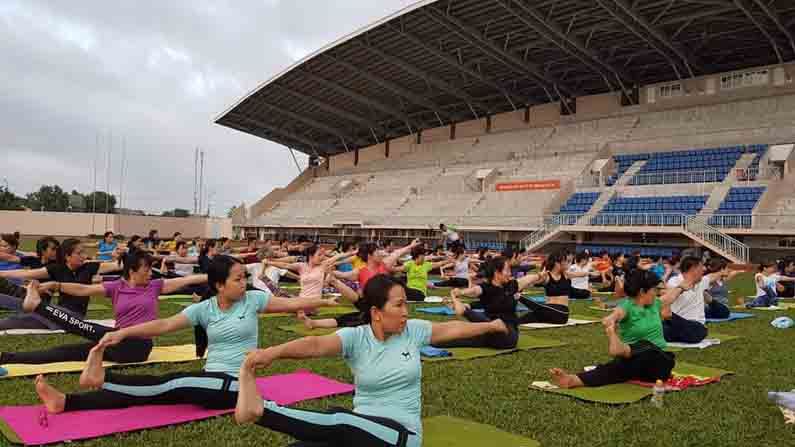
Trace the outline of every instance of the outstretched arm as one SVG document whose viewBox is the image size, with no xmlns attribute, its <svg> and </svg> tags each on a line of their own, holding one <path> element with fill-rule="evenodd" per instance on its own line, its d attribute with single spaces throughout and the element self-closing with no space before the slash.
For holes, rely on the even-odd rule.
<svg viewBox="0 0 795 447">
<path fill-rule="evenodd" d="M 402 248 L 395 250 L 394 252 L 384 259 L 384 263 L 387 267 L 391 269 L 397 261 L 398 259 L 407 254 L 416 246 L 420 244 L 419 239 L 415 239 L 408 245 Z"/>
<path fill-rule="evenodd" d="M 517 280 L 519 290 L 523 290 L 528 287 L 540 282 L 545 282 L 548 278 L 548 273 L 544 272 L 539 272 L 541 273 L 528 274 L 522 277 Z"/>
<path fill-rule="evenodd" d="M 127 338 L 153 338 L 164 334 L 173 332 L 190 327 L 192 323 L 182 312 L 166 319 L 159 319 L 111 332 L 107 333 L 100 341 L 100 344 L 107 346 L 115 345 Z"/>
<path fill-rule="evenodd" d="M 285 298 L 272 296 L 269 301 L 267 306 L 262 313 L 289 313 L 296 312 L 300 310 L 332 306 L 337 304 L 336 300 L 328 299 L 324 299 L 319 296 L 315 297 L 295 298 Z"/>
<path fill-rule="evenodd" d="M 482 288 L 478 285 L 476 285 L 471 287 L 463 289 L 452 289 L 450 293 L 453 297 L 457 299 L 461 296 L 465 296 L 473 298 L 479 297 L 482 293 Z"/>
<path fill-rule="evenodd" d="M 45 286 L 49 286 L 49 290 L 54 291 L 58 291 L 69 295 L 85 297 L 98 296 L 105 296 L 106 292 L 104 287 L 102 284 L 92 285 L 87 285 L 76 283 L 49 282 L 42 285 Z"/>
<path fill-rule="evenodd" d="M 447 342 L 448 341 L 471 338 L 490 333 L 508 333 L 508 328 L 502 320 L 497 319 L 486 323 L 473 323 L 461 321 L 455 321 L 440 323 L 434 323 L 432 327 L 431 344 Z"/>
<path fill-rule="evenodd" d="M 207 283 L 208 279 L 207 274 L 201 274 L 197 275 L 190 275 L 183 278 L 165 279 L 161 293 L 167 295 L 188 286 Z"/>
<path fill-rule="evenodd" d="M 31 280 L 35 279 L 40 280 L 45 280 L 49 278 L 49 274 L 46 268 L 41 268 L 37 269 L 32 269 L 28 270 L 26 269 L 14 270 L 0 271 L 0 278 L 15 279 L 22 279 Z"/>
</svg>

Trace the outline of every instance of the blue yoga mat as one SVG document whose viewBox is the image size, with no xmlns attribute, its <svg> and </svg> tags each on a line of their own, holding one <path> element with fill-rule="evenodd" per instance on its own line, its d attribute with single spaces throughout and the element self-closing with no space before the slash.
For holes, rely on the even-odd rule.
<svg viewBox="0 0 795 447">
<path fill-rule="evenodd" d="M 418 308 L 417 311 L 423 313 L 435 315 L 441 315 L 452 316 L 456 314 L 449 308 L 445 306 L 438 306 L 436 307 L 428 307 Z M 527 307 L 519 303 L 516 308 L 517 312 L 525 312 L 529 310 Z M 484 312 L 484 309 L 473 309 L 474 312 Z"/>
<path fill-rule="evenodd" d="M 728 322 L 732 321 L 745 319 L 754 317 L 756 315 L 749 313 L 738 313 L 732 312 L 729 318 L 725 319 L 706 319 L 706 323 L 715 323 Z"/>
<path fill-rule="evenodd" d="M 426 346 L 420 349 L 421 356 L 426 357 L 434 358 L 441 357 L 448 357 L 452 356 L 452 353 L 446 350 L 438 348 L 431 346 Z"/>
</svg>

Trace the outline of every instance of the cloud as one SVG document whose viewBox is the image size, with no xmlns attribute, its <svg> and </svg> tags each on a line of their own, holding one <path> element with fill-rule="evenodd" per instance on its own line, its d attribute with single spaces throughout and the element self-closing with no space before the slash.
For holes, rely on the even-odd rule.
<svg viewBox="0 0 795 447">
<path fill-rule="evenodd" d="M 193 208 L 193 156 L 196 146 L 206 151 L 206 185 L 217 214 L 242 201 L 251 204 L 273 188 L 287 184 L 298 173 L 286 148 L 212 123 L 216 116 L 262 82 L 315 50 L 411 3 L 407 0 L 318 2 L 287 2 L 275 0 L 194 0 L 118 2 L 91 0 L 76 2 L 53 2 L 45 0 L 5 0 L 0 3 L 0 56 L 4 62 L 0 75 L 0 150 L 8 161 L 2 174 L 18 194 L 28 193 L 43 184 L 59 184 L 68 189 L 89 190 L 93 183 L 93 164 L 98 161 L 98 185 L 107 185 L 105 156 L 111 151 L 110 190 L 117 195 L 121 189 L 121 147 L 126 145 L 123 206 L 156 212 L 177 207 Z"/>
</svg>

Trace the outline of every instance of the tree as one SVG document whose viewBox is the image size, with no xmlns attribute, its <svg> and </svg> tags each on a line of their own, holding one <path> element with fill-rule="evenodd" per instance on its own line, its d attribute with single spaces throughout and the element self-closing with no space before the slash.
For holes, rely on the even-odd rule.
<svg viewBox="0 0 795 447">
<path fill-rule="evenodd" d="M 5 186 L 0 186 L 0 210 L 22 210 L 24 206 L 25 199 L 16 195 L 8 190 Z"/>
<path fill-rule="evenodd" d="M 69 194 L 63 191 L 59 185 L 44 185 L 37 191 L 26 195 L 26 203 L 27 207 L 35 211 L 67 211 L 69 207 Z"/>
<path fill-rule="evenodd" d="M 116 197 L 103 191 L 97 191 L 85 195 L 84 198 L 85 208 L 86 212 L 93 212 L 95 209 L 97 213 L 105 213 L 106 209 L 110 214 L 114 214 L 116 211 Z M 94 200 L 96 196 L 96 205 L 94 205 Z"/>
<path fill-rule="evenodd" d="M 164 217 L 169 217 L 186 218 L 190 216 L 190 212 L 188 211 L 189 210 L 176 208 L 176 209 L 168 211 L 163 212 L 162 215 Z"/>
</svg>

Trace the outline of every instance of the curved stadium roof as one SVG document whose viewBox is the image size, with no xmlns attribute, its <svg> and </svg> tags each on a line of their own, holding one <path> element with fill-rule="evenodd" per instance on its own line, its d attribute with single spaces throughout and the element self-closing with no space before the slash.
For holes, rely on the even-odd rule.
<svg viewBox="0 0 795 447">
<path fill-rule="evenodd" d="M 263 84 L 225 112 L 215 122 L 281 144 L 310 155 L 329 156 L 432 128 L 567 98 L 617 91 L 631 92 L 633 87 L 758 66 L 787 62 L 795 59 L 795 0 L 424 0 L 323 48 Z"/>
</svg>

